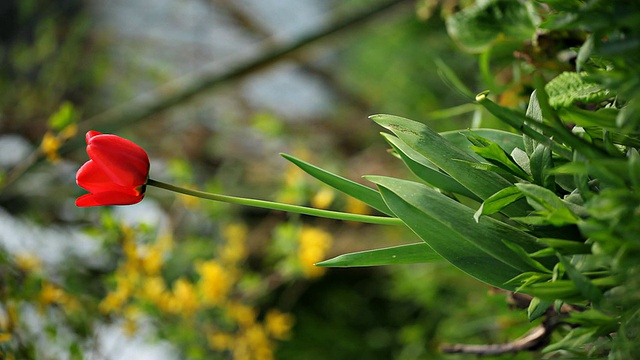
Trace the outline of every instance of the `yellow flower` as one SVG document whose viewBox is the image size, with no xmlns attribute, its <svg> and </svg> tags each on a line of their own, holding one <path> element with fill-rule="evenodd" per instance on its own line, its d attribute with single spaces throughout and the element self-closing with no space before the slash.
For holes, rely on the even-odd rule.
<svg viewBox="0 0 640 360">
<path fill-rule="evenodd" d="M 311 200 L 311 205 L 316 208 L 325 209 L 329 208 L 333 201 L 335 197 L 335 193 L 331 188 L 324 187 L 314 195 Z"/>
<path fill-rule="evenodd" d="M 138 321 L 140 317 L 140 309 L 134 306 L 127 306 L 123 312 L 124 318 L 124 322 L 123 327 L 125 334 L 131 336 L 135 334 L 138 328 Z"/>
<path fill-rule="evenodd" d="M 290 335 L 291 329 L 294 323 L 294 318 L 292 315 L 284 313 L 274 309 L 270 309 L 267 313 L 264 320 L 265 326 L 267 331 L 273 338 L 281 340 L 287 339 Z"/>
<path fill-rule="evenodd" d="M 45 306 L 54 303 L 58 303 L 64 295 L 63 291 L 55 286 L 47 282 L 45 282 L 42 286 L 40 294 L 40 303 Z"/>
<path fill-rule="evenodd" d="M 199 303 L 194 285 L 184 278 L 178 278 L 174 284 L 173 289 L 173 295 L 171 299 L 173 312 L 177 314 L 180 313 L 187 316 L 193 315 L 193 313 L 199 308 Z"/>
<path fill-rule="evenodd" d="M 17 267 L 21 270 L 25 272 L 30 272 L 35 271 L 40 269 L 41 263 L 41 259 L 33 254 L 23 253 L 25 254 L 19 254 L 15 256 L 15 262 Z"/>
<path fill-rule="evenodd" d="M 51 131 L 47 131 L 43 137 L 40 147 L 41 151 L 46 155 L 48 161 L 53 162 L 59 162 L 60 158 L 58 151 L 62 144 L 62 141 Z"/>
<path fill-rule="evenodd" d="M 220 258 L 223 263 L 231 265 L 235 265 L 246 257 L 246 249 L 245 244 L 248 232 L 246 226 L 239 224 L 230 224 L 224 228 L 224 231 L 223 235 L 225 239 L 225 245 L 220 250 Z"/>
<path fill-rule="evenodd" d="M 354 198 L 350 197 L 347 197 L 347 203 L 345 207 L 345 211 L 350 213 L 367 215 L 366 214 L 371 214 L 371 208 L 363 202 Z"/>
<path fill-rule="evenodd" d="M 109 292 L 102 300 L 99 305 L 99 310 L 104 314 L 108 314 L 112 312 L 116 312 L 121 309 L 123 304 L 125 304 L 128 300 L 130 295 L 128 291 L 121 287 L 119 287 L 113 292 Z"/>
<path fill-rule="evenodd" d="M 153 246 L 148 248 L 145 255 L 141 259 L 141 265 L 147 275 L 157 275 L 162 268 L 164 260 L 162 250 L 157 246 Z"/>
<path fill-rule="evenodd" d="M 218 305 L 225 299 L 232 285 L 232 280 L 223 266 L 214 260 L 209 260 L 196 265 L 196 271 L 200 274 L 200 279 L 198 283 L 198 287 L 204 303 L 208 305 Z"/>
<path fill-rule="evenodd" d="M 200 205 L 201 203 L 201 199 L 197 197 L 182 194 L 178 194 L 178 198 L 183 205 L 187 208 L 193 210 L 197 209 Z M 189 189 L 196 189 L 196 186 L 192 185 L 183 185 L 183 187 L 185 187 Z"/>
<path fill-rule="evenodd" d="M 164 297 L 166 289 L 165 280 L 160 276 L 154 276 L 144 279 L 142 290 L 142 294 L 141 294 L 143 298 L 156 304 L 159 304 Z"/>
<path fill-rule="evenodd" d="M 77 124 L 73 123 L 75 124 L 70 124 L 64 127 L 59 133 L 59 137 L 63 142 L 68 140 L 75 136 L 78 132 L 78 128 Z"/>
<path fill-rule="evenodd" d="M 332 238 L 331 234 L 319 228 L 311 227 L 302 227 L 299 238 L 299 244 L 298 257 L 302 271 L 304 275 L 311 278 L 320 276 L 326 272 L 324 268 L 314 266 L 314 264 L 324 259 L 325 254 L 332 244 Z"/>
<path fill-rule="evenodd" d="M 250 307 L 243 304 L 237 303 L 230 303 L 227 308 L 228 315 L 234 320 L 235 320 L 238 325 L 242 327 L 247 327 L 253 325 L 255 322 L 256 317 L 256 313 L 254 309 Z"/>
<path fill-rule="evenodd" d="M 252 351 L 254 359 L 267 360 L 273 359 L 273 353 L 272 344 L 262 326 L 256 324 L 247 329 L 244 335 L 248 346 Z"/>
<path fill-rule="evenodd" d="M 234 337 L 230 334 L 218 332 L 214 333 L 208 334 L 207 339 L 209 345 L 211 349 L 216 350 L 223 350 L 232 349 L 234 341 Z"/>
<path fill-rule="evenodd" d="M 13 336 L 9 333 L 0 333 L 0 344 L 10 341 L 11 341 L 12 337 Z"/>
</svg>

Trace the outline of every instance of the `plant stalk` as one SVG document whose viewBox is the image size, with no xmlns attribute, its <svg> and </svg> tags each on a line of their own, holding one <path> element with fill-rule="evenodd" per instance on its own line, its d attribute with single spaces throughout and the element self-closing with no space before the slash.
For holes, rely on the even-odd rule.
<svg viewBox="0 0 640 360">
<path fill-rule="evenodd" d="M 375 224 L 384 225 L 403 225 L 404 223 L 398 218 L 356 214 L 325 210 L 295 205 L 274 202 L 262 200 L 245 198 L 211 193 L 179 187 L 170 184 L 155 180 L 149 179 L 146 185 L 156 187 L 175 192 L 204 199 L 260 208 L 288 212 L 338 220 L 350 221 Z"/>
</svg>

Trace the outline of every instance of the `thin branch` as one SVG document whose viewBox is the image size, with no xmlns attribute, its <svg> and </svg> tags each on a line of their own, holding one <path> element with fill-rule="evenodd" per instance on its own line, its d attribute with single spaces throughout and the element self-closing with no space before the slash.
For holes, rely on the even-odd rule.
<svg viewBox="0 0 640 360">
<path fill-rule="evenodd" d="M 548 339 L 558 323 L 555 317 L 548 317 L 544 323 L 531 329 L 523 336 L 511 342 L 502 344 L 482 345 L 459 344 L 445 345 L 440 348 L 444 353 L 457 353 L 481 355 L 499 355 L 524 351 L 531 351 L 540 349 L 546 344 Z"/>
<path fill-rule="evenodd" d="M 235 67 L 221 71 L 217 69 L 207 69 L 190 77 L 180 83 L 159 87 L 152 93 L 125 104 L 113 108 L 103 113 L 86 120 L 80 125 L 86 130 L 90 127 L 99 127 L 104 130 L 116 129 L 123 125 L 128 125 L 142 120 L 187 101 L 204 92 L 224 83 L 241 78 L 264 68 L 308 46 L 335 34 L 363 23 L 407 0 L 390 0 L 330 25 L 324 27 L 312 33 L 274 48 L 254 58 L 238 63 Z M 79 146 L 77 143 L 71 143 L 69 147 Z"/>
</svg>

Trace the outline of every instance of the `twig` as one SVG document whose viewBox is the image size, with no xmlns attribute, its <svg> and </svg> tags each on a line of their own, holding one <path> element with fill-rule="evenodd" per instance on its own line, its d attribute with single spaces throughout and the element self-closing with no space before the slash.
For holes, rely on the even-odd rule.
<svg viewBox="0 0 640 360">
<path fill-rule="evenodd" d="M 511 342 L 502 344 L 482 345 L 456 344 L 442 346 L 441 350 L 446 353 L 457 353 L 481 355 L 500 355 L 510 353 L 516 353 L 522 351 L 529 351 L 539 349 L 545 345 L 550 335 L 558 324 L 555 316 L 549 316 L 542 324 L 531 329 L 523 336 Z"/>
<path fill-rule="evenodd" d="M 192 99 L 193 97 L 224 83 L 241 78 L 264 68 L 301 49 L 337 33 L 360 24 L 405 1 L 406 0 L 390 0 L 330 25 L 324 27 L 308 35 L 276 47 L 254 58 L 238 63 L 235 67 L 221 71 L 217 69 L 207 69 L 190 77 L 184 81 L 159 87 L 151 93 L 128 103 L 123 104 L 84 121 L 81 125 L 86 130 L 90 127 L 99 127 L 105 131 L 118 128 L 123 125 L 129 125 L 144 119 Z M 69 149 L 82 145 L 76 142 L 68 144 Z"/>
</svg>

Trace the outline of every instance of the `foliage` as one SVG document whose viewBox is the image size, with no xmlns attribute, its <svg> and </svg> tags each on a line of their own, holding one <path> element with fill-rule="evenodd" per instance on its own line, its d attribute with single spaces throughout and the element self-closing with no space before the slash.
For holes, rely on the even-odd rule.
<svg viewBox="0 0 640 360">
<path fill-rule="evenodd" d="M 495 287 L 530 295 L 528 317 L 546 316 L 543 341 L 556 329 L 563 337 L 544 348 L 542 353 L 573 354 L 585 357 L 633 358 L 640 350 L 633 336 L 637 323 L 640 269 L 637 264 L 640 247 L 637 236 L 640 222 L 640 167 L 639 162 L 640 118 L 635 110 L 640 97 L 640 48 L 640 5 L 626 1 L 538 2 L 480 1 L 448 18 L 447 25 L 452 36 L 469 50 L 480 51 L 508 43 L 541 40 L 543 35 L 559 31 L 585 31 L 587 40 L 575 51 L 576 70 L 555 73 L 536 60 L 529 62 L 533 91 L 526 112 L 497 105 L 483 92 L 476 97 L 476 102 L 494 116 L 524 133 L 515 147 L 494 135 L 491 139 L 472 131 L 465 134 L 468 144 L 453 142 L 420 123 L 390 115 L 378 115 L 371 118 L 394 135 L 385 135 L 396 155 L 420 178 L 418 182 L 378 176 L 366 177 L 378 186 L 378 194 L 364 193 L 326 173 L 292 158 L 301 168 L 322 181 L 385 212 L 389 209 L 429 246 L 412 245 L 347 254 L 320 264 L 328 266 L 360 266 L 364 264 L 416 262 L 421 251 L 424 261 L 438 261 L 436 254 L 468 274 Z M 488 349 L 470 347 L 459 350 L 488 354 Z M 541 74 L 554 76 L 546 84 Z M 381 197 L 387 207 L 378 204 Z"/>
</svg>

